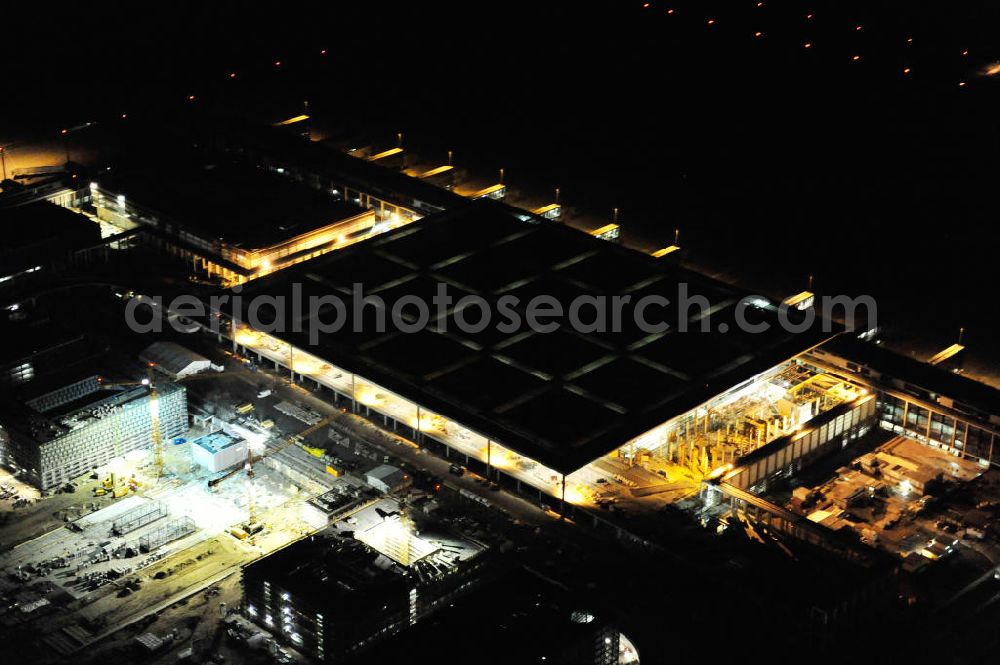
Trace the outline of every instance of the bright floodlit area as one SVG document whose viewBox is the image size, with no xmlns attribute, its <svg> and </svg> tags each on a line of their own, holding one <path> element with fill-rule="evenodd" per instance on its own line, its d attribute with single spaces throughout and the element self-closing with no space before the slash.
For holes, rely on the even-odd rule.
<svg viewBox="0 0 1000 665">
<path fill-rule="evenodd" d="M 802 430 L 812 418 L 867 394 L 867 390 L 837 375 L 830 374 L 797 361 L 789 361 L 763 373 L 636 438 L 567 476 L 565 495 L 567 502 L 587 506 L 654 507 L 692 496 L 706 477 L 722 473 L 740 458 L 774 440 Z M 270 335 L 243 326 L 235 335 L 236 343 L 263 358 L 294 367 L 294 371 L 359 402 L 373 411 L 416 429 L 462 455 L 485 463 L 558 499 L 562 493 L 562 476 L 557 471 L 492 441 L 462 425 L 430 411 L 358 375 L 354 375 Z"/>
</svg>

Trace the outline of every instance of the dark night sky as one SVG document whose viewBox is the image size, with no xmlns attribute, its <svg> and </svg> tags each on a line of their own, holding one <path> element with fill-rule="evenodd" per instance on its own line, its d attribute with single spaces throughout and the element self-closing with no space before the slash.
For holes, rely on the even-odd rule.
<svg viewBox="0 0 1000 665">
<path fill-rule="evenodd" d="M 883 320 L 943 347 L 964 324 L 977 351 L 993 347 L 995 307 L 989 292 L 997 285 L 995 183 L 999 180 L 997 99 L 1000 82 L 976 75 L 978 69 L 1000 57 L 1000 7 L 997 3 L 861 2 L 681 2 L 642 2 L 470 3 L 431 8 L 425 3 L 300 4 L 248 3 L 165 3 L 149 12 L 113 5 L 60 10 L 57 25 L 48 6 L 22 7 L 5 24 L 6 78 L 0 137 L 18 135 L 25 128 L 44 133 L 85 120 L 182 106 L 188 93 L 207 103 L 227 102 L 295 112 L 303 98 L 334 121 L 390 136 L 400 129 L 422 151 L 454 149 L 460 163 L 505 168 L 513 186 L 563 189 L 563 201 L 603 212 L 619 206 L 627 234 L 648 246 L 668 244 L 677 226 L 689 256 L 718 270 L 745 275 L 744 284 L 788 292 L 803 288 L 810 273 L 821 292 L 871 292 L 881 297 Z"/>
</svg>

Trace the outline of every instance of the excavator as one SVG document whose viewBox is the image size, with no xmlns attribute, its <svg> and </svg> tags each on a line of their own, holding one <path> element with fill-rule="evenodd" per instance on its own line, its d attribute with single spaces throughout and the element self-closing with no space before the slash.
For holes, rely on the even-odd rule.
<svg viewBox="0 0 1000 665">
<path fill-rule="evenodd" d="M 277 454 L 289 447 L 304 442 L 308 436 L 333 422 L 339 414 L 326 417 L 300 432 L 287 437 L 278 447 L 258 455 L 248 451 L 247 462 L 242 466 L 236 466 L 221 476 L 207 481 L 209 490 L 214 490 L 221 483 L 237 475 L 245 469 L 248 482 L 248 519 L 246 523 L 230 530 L 231 534 L 239 539 L 244 540 L 257 534 L 263 529 L 263 525 L 258 520 L 255 492 L 253 482 L 255 476 L 254 465 L 266 458 Z"/>
</svg>

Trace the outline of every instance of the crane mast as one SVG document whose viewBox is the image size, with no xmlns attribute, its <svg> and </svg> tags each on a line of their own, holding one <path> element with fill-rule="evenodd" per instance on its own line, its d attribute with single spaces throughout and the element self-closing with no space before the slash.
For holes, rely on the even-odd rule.
<svg viewBox="0 0 1000 665">
<path fill-rule="evenodd" d="M 150 409 L 155 475 L 157 480 L 161 477 L 164 466 L 164 456 L 162 435 L 160 425 L 158 394 L 154 377 L 154 363 L 149 363 L 147 370 L 147 377 L 149 389 Z"/>
<path fill-rule="evenodd" d="M 207 484 L 209 489 L 213 489 L 223 482 L 236 475 L 242 470 L 246 469 L 248 508 L 248 518 L 246 531 L 251 534 L 259 532 L 256 499 L 253 480 L 255 476 L 254 465 L 263 459 L 279 453 L 289 447 L 303 441 L 310 435 L 332 422 L 338 416 L 332 415 L 321 420 L 298 433 L 290 436 L 274 450 L 255 456 L 252 452 L 248 453 L 246 465 L 236 467 L 219 477 L 209 480 Z"/>
</svg>

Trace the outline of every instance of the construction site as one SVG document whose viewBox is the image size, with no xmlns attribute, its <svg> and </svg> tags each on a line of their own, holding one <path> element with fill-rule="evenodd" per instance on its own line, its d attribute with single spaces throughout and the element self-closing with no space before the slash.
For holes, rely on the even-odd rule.
<svg viewBox="0 0 1000 665">
<path fill-rule="evenodd" d="M 679 571 L 706 586 L 692 590 L 675 619 L 702 598 L 737 597 L 731 578 L 747 585 L 739 613 L 750 615 L 765 590 L 775 604 L 797 595 L 789 614 L 821 634 L 847 603 L 861 603 L 897 583 L 900 570 L 912 586 L 886 592 L 892 600 L 965 595 L 977 607 L 1000 601 L 992 586 L 1000 553 L 1000 496 L 997 394 L 953 372 L 963 347 L 955 343 L 925 362 L 883 355 L 876 328 L 851 330 L 819 312 L 811 289 L 786 297 L 757 295 L 681 264 L 679 242 L 652 253 L 625 247 L 617 210 L 599 225 L 568 225 L 558 198 L 527 202 L 499 178 L 475 178 L 452 164 L 375 143 L 301 140 L 306 113 L 268 127 L 202 117 L 195 142 L 178 128 L 109 167 L 30 179 L 10 195 L 26 229 L 42 218 L 75 249 L 57 262 L 26 257 L 0 289 L 11 289 L 0 325 L 11 340 L 0 367 L 5 393 L 0 409 L 0 633 L 13 658 L 33 662 L 274 662 L 350 659 L 419 624 L 430 635 L 452 630 L 424 620 L 491 582 L 498 559 L 555 572 L 579 563 L 569 611 L 513 609 L 519 617 L 546 616 L 566 637 L 578 631 L 602 665 L 637 662 L 637 651 L 604 607 L 655 609 L 630 619 L 661 632 L 660 613 Z M 554 298 L 566 309 L 588 298 L 660 300 L 641 326 L 636 305 L 608 327 L 558 317 L 555 328 L 468 326 L 463 298 L 475 295 L 496 313 L 505 298 L 525 323 L 536 297 Z M 384 315 L 415 301 L 438 306 L 418 330 L 386 329 Z M 140 333 L 127 313 L 138 309 L 174 327 Z M 329 307 L 295 308 L 312 299 L 344 306 L 339 328 L 328 329 Z M 635 552 L 647 557 L 629 573 L 606 575 Z M 718 606 L 691 612 L 689 626 L 717 619 Z M 456 297 L 442 307 L 434 299 L 443 284 Z M 704 304 L 681 305 L 681 293 Z M 76 238 L 74 221 L 91 229 Z M 670 571 L 648 572 L 666 560 Z"/>
<path fill-rule="evenodd" d="M 318 660 L 336 660 L 368 647 L 425 619 L 443 605 L 474 588 L 484 577 L 492 574 L 496 555 L 512 547 L 505 537 L 471 518 L 440 517 L 435 503 L 424 496 L 411 497 L 407 505 L 390 497 L 373 498 L 345 509 L 329 528 L 246 567 L 243 578 L 246 615 L 259 627 Z"/>
<path fill-rule="evenodd" d="M 566 491 L 573 501 L 597 506 L 672 502 L 695 494 L 705 479 L 722 475 L 732 469 L 734 464 L 772 441 L 804 430 L 814 418 L 868 394 L 866 389 L 844 378 L 817 370 L 794 360 L 774 368 L 637 438 L 605 457 L 599 459 L 568 477 L 573 486 Z"/>
<path fill-rule="evenodd" d="M 56 662 L 84 651 L 111 648 L 111 634 L 184 598 L 203 591 L 239 571 L 240 566 L 327 525 L 326 515 L 309 500 L 329 492 L 342 481 L 332 463 L 318 457 L 329 438 L 327 430 L 332 419 L 278 398 L 257 398 L 265 392 L 235 364 L 232 373 L 208 372 L 186 378 L 179 386 L 151 373 L 139 385 L 148 398 L 143 404 L 147 420 L 155 421 L 162 414 L 155 408 L 163 393 L 190 391 L 193 425 L 169 438 L 149 437 L 127 453 L 94 465 L 93 471 L 68 480 L 42 500 L 16 479 L 5 485 L 5 498 L 15 491 L 21 503 L 0 504 L 4 510 L 18 510 L 18 518 L 0 524 L 0 542 L 17 545 L 0 554 L 0 624 L 5 635 L 34 635 L 31 647 L 39 662 Z M 31 509 L 38 513 L 34 531 L 25 530 Z M 50 512 L 57 502 L 65 508 Z"/>
<path fill-rule="evenodd" d="M 631 324 L 611 333 L 582 335 L 565 328 L 550 334 L 430 332 L 402 336 L 370 330 L 365 318 L 354 322 L 361 334 L 332 333 L 309 345 L 303 334 L 269 333 L 246 324 L 246 312 L 224 308 L 216 313 L 221 329 L 215 339 L 254 362 L 290 372 L 295 379 L 333 393 L 335 401 L 451 461 L 527 496 L 537 492 L 538 501 L 616 512 L 651 512 L 697 494 L 703 481 L 729 472 L 734 464 L 775 441 L 807 431 L 812 420 L 851 409 L 871 397 L 870 389 L 844 375 L 803 360 L 802 353 L 833 335 L 814 328 L 793 336 L 773 328 L 760 339 L 736 328 L 736 292 L 711 282 L 693 284 L 715 306 L 713 324 L 729 334 L 671 332 L 648 335 Z M 359 246 L 316 259 L 305 272 L 293 267 L 269 281 L 251 284 L 246 295 L 282 299 L 297 288 L 307 295 L 331 289 L 346 295 L 350 281 L 361 280 L 390 307 L 401 299 L 424 296 L 431 288 L 422 269 L 471 293 L 503 292 L 515 284 L 514 293 L 579 293 L 585 280 L 595 291 L 612 287 L 636 297 L 669 292 L 674 280 L 693 276 L 557 225 L 527 224 L 507 212 L 482 206 L 425 218 Z M 783 305 L 759 298 L 745 310 L 755 322 L 771 322 Z M 445 326 L 456 314 L 449 309 L 435 323 Z M 594 275 L 616 275 L 612 284 L 602 284 Z M 864 420 L 874 418 L 869 404 Z M 350 312 L 362 311 L 354 300 Z"/>
<path fill-rule="evenodd" d="M 919 572 L 939 561 L 954 555 L 995 561 L 1000 554 L 1000 535 L 991 525 L 998 498 L 995 488 L 996 473 L 977 463 L 897 436 L 835 469 L 820 485 L 803 484 L 793 488 L 786 504 L 789 509 L 831 530 L 852 533 L 861 543 L 899 558 L 908 572 Z"/>
</svg>

